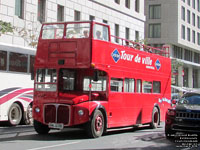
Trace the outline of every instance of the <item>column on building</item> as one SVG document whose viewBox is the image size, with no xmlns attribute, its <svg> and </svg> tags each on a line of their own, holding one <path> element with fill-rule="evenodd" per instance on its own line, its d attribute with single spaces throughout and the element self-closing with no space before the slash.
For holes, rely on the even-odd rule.
<svg viewBox="0 0 200 150">
<path fill-rule="evenodd" d="M 188 72 L 189 72 L 188 75 L 188 80 L 189 84 L 188 82 L 189 88 L 193 88 L 193 68 L 191 67 L 187 68 L 189 69 Z"/>
<path fill-rule="evenodd" d="M 180 66 L 178 68 L 178 85 L 179 87 L 183 87 L 183 68 L 184 67 Z"/>
</svg>

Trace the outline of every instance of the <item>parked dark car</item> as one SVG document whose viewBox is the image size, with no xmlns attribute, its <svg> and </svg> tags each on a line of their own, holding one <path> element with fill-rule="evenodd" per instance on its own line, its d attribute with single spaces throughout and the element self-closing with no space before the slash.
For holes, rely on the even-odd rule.
<svg viewBox="0 0 200 150">
<path fill-rule="evenodd" d="M 165 133 L 167 138 L 169 138 L 178 131 L 182 132 L 195 133 L 200 133 L 200 91 L 197 91 L 193 92 L 189 92 L 185 93 L 182 97 L 177 100 L 172 100 L 172 103 L 175 104 L 173 108 L 168 109 L 166 116 L 165 127 Z"/>
</svg>

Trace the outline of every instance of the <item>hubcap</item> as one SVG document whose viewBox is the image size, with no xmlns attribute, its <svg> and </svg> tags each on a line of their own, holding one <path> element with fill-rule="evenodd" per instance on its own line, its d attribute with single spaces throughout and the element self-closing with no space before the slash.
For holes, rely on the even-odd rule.
<svg viewBox="0 0 200 150">
<path fill-rule="evenodd" d="M 95 127 L 96 131 L 101 131 L 103 125 L 103 121 L 101 116 L 100 115 L 96 117 L 95 122 Z"/>
<path fill-rule="evenodd" d="M 11 114 L 11 118 L 13 122 L 16 122 L 19 118 L 19 112 L 18 107 L 17 109 L 16 107 L 12 109 Z"/>
<path fill-rule="evenodd" d="M 154 115 L 154 123 L 158 123 L 158 112 L 155 112 Z"/>
</svg>

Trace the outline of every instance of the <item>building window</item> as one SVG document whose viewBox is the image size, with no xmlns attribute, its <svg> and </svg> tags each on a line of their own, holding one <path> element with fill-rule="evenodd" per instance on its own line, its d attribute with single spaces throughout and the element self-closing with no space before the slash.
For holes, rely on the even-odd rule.
<svg viewBox="0 0 200 150">
<path fill-rule="evenodd" d="M 185 7 L 182 6 L 181 12 L 182 20 L 186 21 L 185 20 Z"/>
<path fill-rule="evenodd" d="M 103 20 L 103 23 L 108 24 L 108 21 L 107 20 Z"/>
<path fill-rule="evenodd" d="M 200 62 L 200 54 L 195 52 L 194 55 L 194 62 L 199 64 Z"/>
<path fill-rule="evenodd" d="M 130 29 L 129 28 L 125 28 L 125 37 L 128 41 L 130 38 Z"/>
<path fill-rule="evenodd" d="M 191 33 L 190 28 L 187 28 L 187 40 L 190 41 L 190 37 Z"/>
<path fill-rule="evenodd" d="M 58 5 L 57 10 L 57 21 L 64 21 L 64 6 L 60 5 Z"/>
<path fill-rule="evenodd" d="M 140 11 L 140 4 L 139 0 L 135 0 L 135 11 L 138 12 Z"/>
<path fill-rule="evenodd" d="M 18 16 L 18 17 L 23 19 L 24 17 L 24 0 L 15 0 L 15 15 Z"/>
<path fill-rule="evenodd" d="M 89 19 L 90 21 L 95 20 L 95 17 L 91 15 L 89 15 Z"/>
<path fill-rule="evenodd" d="M 193 22 L 192 20 L 193 24 L 192 22 L 193 26 L 195 26 L 196 19 L 194 18 L 196 18 L 194 13 L 192 14 L 192 18 Z"/>
<path fill-rule="evenodd" d="M 135 31 L 135 41 L 139 41 L 139 31 Z"/>
<path fill-rule="evenodd" d="M 173 56 L 175 58 L 182 59 L 182 57 L 183 49 L 180 47 L 174 45 L 173 48 L 173 53 L 174 51 Z"/>
<path fill-rule="evenodd" d="M 190 0 L 187 0 L 187 3 L 190 7 Z"/>
<path fill-rule="evenodd" d="M 196 37 L 195 39 L 196 35 L 196 34 L 194 30 L 192 32 L 192 42 L 195 43 L 196 41 Z"/>
<path fill-rule="evenodd" d="M 184 2 L 185 2 L 185 0 L 181 0 Z"/>
<path fill-rule="evenodd" d="M 120 0 L 113 0 L 116 2 L 114 3 L 120 4 Z"/>
<path fill-rule="evenodd" d="M 181 30 L 181 35 L 182 39 L 185 39 L 185 27 L 186 26 L 182 25 Z"/>
<path fill-rule="evenodd" d="M 192 6 L 195 10 L 196 5 L 195 7 L 196 4 L 195 3 L 196 0 L 192 0 Z"/>
<path fill-rule="evenodd" d="M 45 22 L 45 10 L 46 4 L 46 0 L 38 0 L 38 21 L 42 22 L 40 23 Z"/>
<path fill-rule="evenodd" d="M 200 30 L 200 17 L 198 15 L 197 17 L 197 25 Z"/>
<path fill-rule="evenodd" d="M 185 49 L 184 48 L 185 53 L 184 54 L 184 60 L 191 61 L 192 63 L 192 51 Z"/>
<path fill-rule="evenodd" d="M 197 35 L 198 45 L 200 45 L 200 33 L 197 33 Z"/>
<path fill-rule="evenodd" d="M 1 51 L 0 49 L 0 70 L 5 70 L 6 72 L 7 68 L 7 52 L 5 51 Z"/>
<path fill-rule="evenodd" d="M 74 14 L 74 21 L 80 21 L 81 20 L 81 16 L 80 11 L 76 11 L 75 9 Z"/>
<path fill-rule="evenodd" d="M 191 11 L 187 10 L 187 22 L 190 23 L 190 12 Z"/>
<path fill-rule="evenodd" d="M 119 25 L 117 24 L 115 24 L 115 36 L 118 37 L 119 37 Z M 118 43 L 119 43 L 119 39 L 117 38 L 115 38 L 115 42 Z"/>
<path fill-rule="evenodd" d="M 149 24 L 149 38 L 161 38 L 161 24 Z"/>
<path fill-rule="evenodd" d="M 198 80 L 199 78 L 198 74 L 198 70 L 197 69 L 193 69 L 193 88 L 199 88 Z"/>
<path fill-rule="evenodd" d="M 197 8 L 200 13 L 200 0 L 197 0 Z"/>
<path fill-rule="evenodd" d="M 126 8 L 129 8 L 130 10 L 130 0 L 125 0 L 125 4 Z"/>
<path fill-rule="evenodd" d="M 149 19 L 160 19 L 161 17 L 161 5 L 149 5 Z"/>
</svg>

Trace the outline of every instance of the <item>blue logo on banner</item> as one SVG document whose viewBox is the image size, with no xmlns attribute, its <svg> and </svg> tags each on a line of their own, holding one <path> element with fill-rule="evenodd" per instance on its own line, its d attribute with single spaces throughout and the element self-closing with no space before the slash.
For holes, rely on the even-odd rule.
<svg viewBox="0 0 200 150">
<path fill-rule="evenodd" d="M 157 59 L 155 63 L 156 68 L 158 71 L 161 67 L 161 64 L 159 60 Z"/>
<path fill-rule="evenodd" d="M 113 59 L 115 62 L 116 64 L 118 62 L 120 58 L 120 54 L 116 48 L 112 53 L 111 55 Z"/>
</svg>

